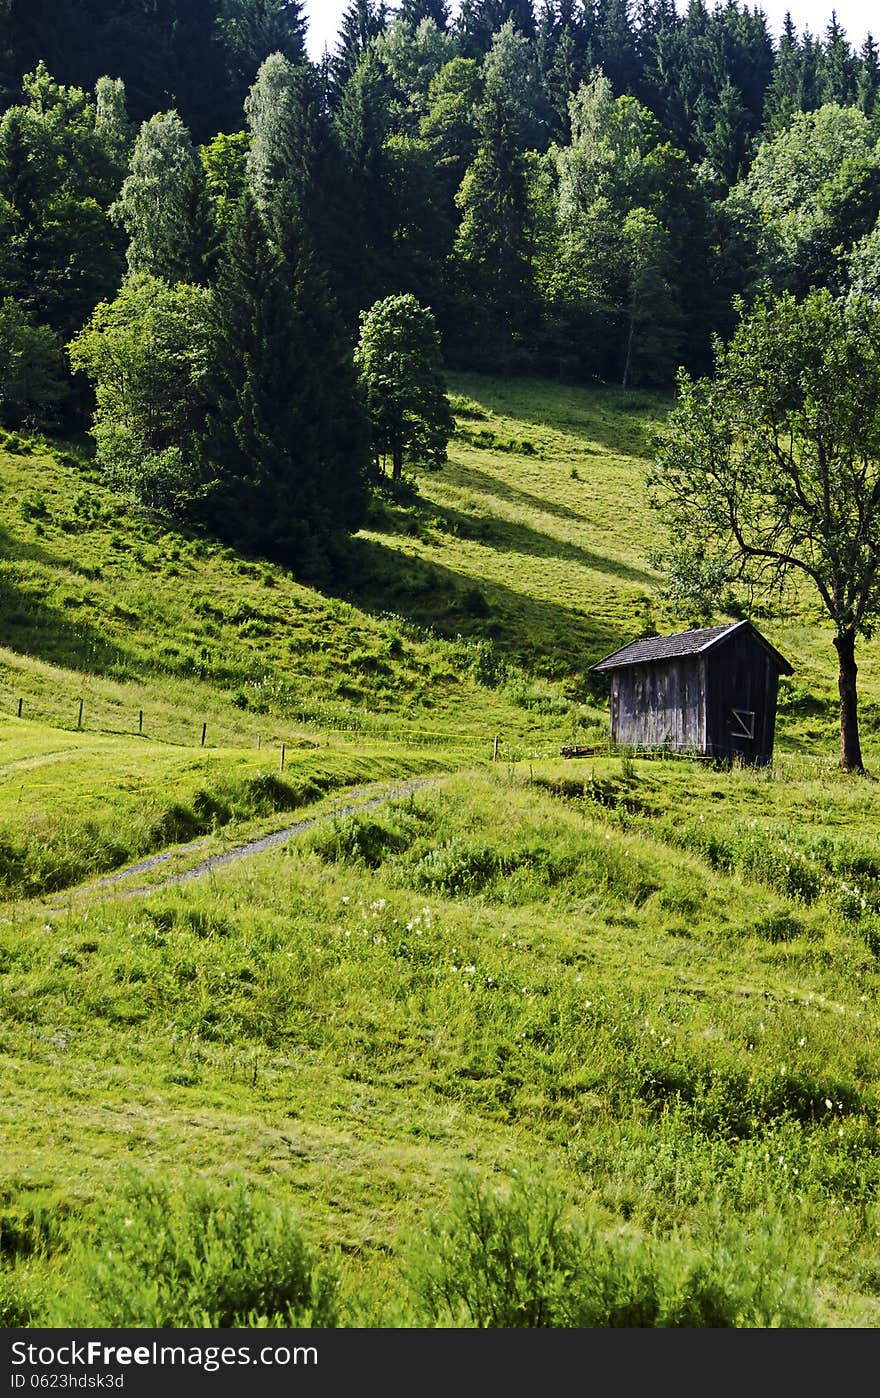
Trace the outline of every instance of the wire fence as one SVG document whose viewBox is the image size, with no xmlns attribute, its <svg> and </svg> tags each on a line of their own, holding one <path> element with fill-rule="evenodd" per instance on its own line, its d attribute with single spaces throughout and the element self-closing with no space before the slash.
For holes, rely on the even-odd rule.
<svg viewBox="0 0 880 1398">
<path fill-rule="evenodd" d="M 180 715 L 171 722 L 166 715 L 152 715 L 143 707 L 131 711 L 130 723 L 119 723 L 118 706 L 113 706 L 113 715 L 102 705 L 97 722 L 92 719 L 84 696 L 72 700 L 68 716 L 55 703 L 49 708 L 34 698 L 15 697 L 11 711 L 19 720 L 31 719 L 66 731 L 91 732 L 109 736 L 138 737 L 173 746 L 211 748 L 239 748 L 251 743 L 259 750 L 279 751 L 282 771 L 289 755 L 306 737 L 316 742 L 329 741 L 355 744 L 368 742 L 472 754 L 476 758 L 512 762 L 558 757 L 565 749 L 550 741 L 511 739 L 492 730 L 482 734 L 445 729 L 433 730 L 397 726 L 361 715 L 349 724 L 327 724 L 304 712 L 293 716 L 286 738 L 279 735 L 284 723 L 274 723 L 272 733 L 251 732 L 246 735 L 226 729 L 219 718 L 214 724 L 210 718 L 194 719 L 190 736 Z"/>
</svg>

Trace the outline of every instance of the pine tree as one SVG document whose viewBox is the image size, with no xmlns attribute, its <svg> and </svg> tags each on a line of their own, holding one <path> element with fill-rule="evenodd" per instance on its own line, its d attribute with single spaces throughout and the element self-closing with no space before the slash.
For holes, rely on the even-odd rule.
<svg viewBox="0 0 880 1398">
<path fill-rule="evenodd" d="M 347 85 L 356 72 L 363 56 L 373 39 L 383 32 L 387 23 L 387 7 L 383 0 L 351 0 L 341 19 L 336 50 L 330 61 L 331 89 L 334 104 L 338 104 Z"/>
<path fill-rule="evenodd" d="M 856 98 L 857 63 L 844 32 L 837 19 L 836 12 L 832 11 L 831 18 L 826 31 L 820 67 L 820 89 L 823 102 L 835 102 L 843 106 L 851 105 Z"/>
<path fill-rule="evenodd" d="M 735 183 L 746 171 L 751 153 L 751 129 L 752 125 L 738 89 L 727 79 L 723 85 L 713 113 L 714 120 L 705 137 L 706 154 L 710 162 L 727 187 Z"/>
<path fill-rule="evenodd" d="M 474 163 L 469 167 L 455 200 L 462 214 L 456 242 L 456 258 L 472 307 L 471 318 L 484 321 L 485 331 L 496 352 L 503 355 L 522 342 L 525 329 L 534 320 L 535 293 L 531 251 L 528 167 L 525 155 L 534 109 L 531 97 L 537 82 L 528 41 L 508 21 L 496 37 L 484 64 L 485 87 L 477 118 L 481 140 Z"/>
<path fill-rule="evenodd" d="M 432 20 L 444 33 L 448 30 L 450 22 L 449 0 L 402 0 L 396 11 L 396 17 L 402 20 L 415 28 L 425 19 Z"/>
<path fill-rule="evenodd" d="M 765 95 L 763 126 L 767 135 L 774 135 L 788 126 L 795 115 L 801 110 L 800 103 L 802 94 L 800 84 L 801 54 L 796 29 L 789 11 L 784 19 L 782 32 L 774 60 L 773 73 Z"/>
<path fill-rule="evenodd" d="M 857 104 L 866 116 L 872 116 L 876 110 L 880 88 L 880 57 L 874 37 L 869 33 L 866 37 L 860 53 L 860 65 L 857 83 Z"/>
<path fill-rule="evenodd" d="M 592 50 L 588 37 L 587 28 L 579 12 L 577 0 L 544 0 L 538 23 L 535 51 L 542 78 L 548 106 L 554 115 L 553 136 L 566 143 L 570 136 L 568 109 L 570 96 L 576 91 L 592 64 Z"/>
<path fill-rule="evenodd" d="M 354 182 L 345 162 L 337 130 L 330 115 L 319 70 L 311 64 L 294 65 L 278 53 L 264 60 L 244 105 L 252 138 L 246 164 L 249 182 L 259 207 L 265 212 L 279 196 L 282 186 L 290 204 L 289 213 L 302 221 L 329 274 L 334 291 L 354 332 L 359 298 L 357 228 L 353 227 L 351 208 L 357 203 Z"/>
<path fill-rule="evenodd" d="M 534 39 L 536 32 L 535 19 L 532 0 L 462 0 L 455 28 L 461 40 L 462 50 L 465 56 L 481 59 L 488 53 L 495 36 L 507 22 L 511 21 L 519 33 L 530 39 Z"/>
<path fill-rule="evenodd" d="M 640 68 L 635 36 L 631 25 L 629 0 L 599 0 L 597 8 L 598 41 L 597 48 L 597 62 L 611 82 L 616 94 L 635 93 L 639 85 Z"/>
<path fill-rule="evenodd" d="M 385 147 L 389 134 L 394 90 L 387 69 L 371 47 L 346 85 L 336 116 L 336 124 L 343 153 L 351 178 L 354 195 L 346 215 L 347 225 L 360 249 L 357 261 L 360 306 L 370 303 L 388 291 L 389 276 L 393 285 L 392 248 L 395 213 L 389 196 L 389 163 Z"/>
<path fill-rule="evenodd" d="M 269 214 L 272 230 L 247 191 L 236 211 L 220 266 L 215 293 L 217 349 L 213 407 L 206 429 L 203 451 L 215 477 L 206 505 L 207 518 L 219 535 L 251 551 L 269 554 L 310 574 L 321 571 L 328 535 L 357 527 L 365 504 L 366 427 L 357 394 L 350 350 L 337 323 L 325 284 L 312 263 L 303 226 L 286 212 L 280 221 Z"/>
<path fill-rule="evenodd" d="M 805 30 L 801 37 L 801 58 L 798 77 L 798 111 L 805 113 L 815 111 L 822 103 L 822 73 L 823 51 L 821 41 Z"/>
<path fill-rule="evenodd" d="M 303 0 L 222 0 L 221 29 L 229 74 L 234 86 L 238 111 L 250 85 L 254 82 L 261 65 L 270 54 L 279 54 L 295 65 L 307 62 L 306 43 L 306 24 Z"/>
</svg>

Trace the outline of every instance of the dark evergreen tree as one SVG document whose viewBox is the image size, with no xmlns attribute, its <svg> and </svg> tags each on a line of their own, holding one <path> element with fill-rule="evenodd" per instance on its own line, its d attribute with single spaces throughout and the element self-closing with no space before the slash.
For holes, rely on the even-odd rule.
<svg viewBox="0 0 880 1398">
<path fill-rule="evenodd" d="M 495 40 L 484 64 L 485 88 L 477 115 L 481 140 L 475 160 L 467 172 L 455 200 L 462 214 L 456 242 L 456 259 L 467 302 L 471 333 L 483 337 L 483 353 L 505 356 L 524 347 L 535 327 L 536 309 L 527 149 L 530 124 L 534 123 L 534 105 L 530 97 L 536 81 L 529 43 L 508 21 Z"/>
<path fill-rule="evenodd" d="M 597 62 L 611 82 L 616 94 L 635 93 L 639 86 L 640 66 L 635 35 L 631 24 L 629 0 L 598 0 L 596 13 L 597 17 Z"/>
<path fill-rule="evenodd" d="M 205 517 L 219 536 L 247 550 L 278 558 L 310 576 L 325 572 L 327 540 L 335 533 L 356 528 L 363 518 L 368 451 L 366 421 L 356 386 L 351 350 L 336 317 L 327 287 L 311 258 L 303 226 L 289 214 L 291 199 L 283 199 L 283 218 L 264 218 L 247 192 L 236 210 L 221 261 L 214 295 L 216 363 L 211 409 L 202 447 L 211 482 L 205 502 Z"/>
<path fill-rule="evenodd" d="M 303 0 L 222 0 L 221 27 L 228 70 L 233 86 L 237 123 L 246 92 L 255 79 L 261 65 L 270 54 L 279 53 L 296 65 L 307 62 L 306 41 L 306 24 Z"/>
<path fill-rule="evenodd" d="M 426 19 L 433 21 L 444 32 L 449 28 L 450 20 L 450 10 L 448 0 L 402 0 L 395 11 L 395 17 L 399 18 L 415 27 Z"/>
<path fill-rule="evenodd" d="M 856 99 L 858 64 L 844 32 L 837 19 L 836 12 L 832 11 L 830 21 L 826 30 L 820 67 L 820 89 L 823 102 L 835 102 L 843 106 L 851 105 Z"/>
<path fill-rule="evenodd" d="M 346 164 L 336 128 L 327 105 L 326 92 L 319 69 L 311 64 L 293 64 L 277 53 L 264 60 L 244 105 L 252 139 L 247 159 L 249 181 L 260 208 L 267 209 L 283 184 L 292 203 L 290 212 L 303 221 L 313 246 L 318 249 L 336 295 L 355 333 L 359 308 L 358 279 L 353 273 L 358 265 L 358 251 L 350 213 L 358 198 L 353 173 Z"/>
<path fill-rule="evenodd" d="M 860 53 L 860 64 L 857 82 L 857 104 L 866 116 L 872 116 L 876 110 L 880 88 L 880 57 L 874 37 L 869 33 L 866 38 Z"/>
<path fill-rule="evenodd" d="M 385 30 L 387 23 L 387 6 L 383 0 L 351 0 L 342 17 L 336 50 L 330 61 L 331 93 L 335 104 L 340 100 L 347 85 L 356 72 L 363 56 L 372 40 Z"/>
<path fill-rule="evenodd" d="M 798 79 L 798 112 L 814 112 L 823 103 L 821 73 L 823 57 L 822 43 L 805 29 L 801 37 L 801 54 Z"/>
<path fill-rule="evenodd" d="M 723 85 L 713 112 L 714 121 L 702 137 L 707 157 L 726 187 L 730 187 L 745 173 L 748 166 L 752 142 L 751 137 L 752 123 L 738 89 L 727 79 Z"/>
<path fill-rule="evenodd" d="M 220 0 L 35 0 L 12 0 L 9 17 L 9 43 L 19 82 L 22 73 L 42 58 L 56 77 L 65 84 L 91 88 L 102 74 L 109 73 L 125 82 L 131 113 L 137 123 L 157 112 L 175 104 L 199 140 L 206 139 L 230 117 L 230 93 L 225 68 L 222 36 L 218 28 Z"/>
<path fill-rule="evenodd" d="M 466 56 L 480 59 L 489 51 L 494 37 L 507 21 L 511 20 L 518 31 L 532 40 L 536 33 L 535 17 L 532 0 L 462 0 L 455 28 L 461 39 L 462 51 Z"/>
<path fill-rule="evenodd" d="M 767 134 L 774 135 L 788 126 L 792 119 L 801 109 L 800 103 L 802 99 L 801 74 L 802 57 L 796 29 L 791 14 L 787 12 L 784 19 L 782 33 L 775 55 L 772 76 L 766 92 L 763 117 L 763 127 Z"/>
<path fill-rule="evenodd" d="M 538 21 L 535 50 L 549 110 L 552 114 L 552 136 L 565 144 L 570 138 L 569 100 L 594 64 L 594 47 L 590 32 L 583 18 L 583 10 L 576 0 L 544 0 Z"/>
<path fill-rule="evenodd" d="M 395 216 L 389 193 L 389 164 L 385 146 L 390 130 L 390 118 L 394 88 L 386 68 L 372 50 L 368 50 L 344 89 L 336 116 L 336 124 L 354 195 L 345 217 L 359 248 L 357 271 L 359 287 L 359 306 L 367 305 L 388 292 Z"/>
</svg>

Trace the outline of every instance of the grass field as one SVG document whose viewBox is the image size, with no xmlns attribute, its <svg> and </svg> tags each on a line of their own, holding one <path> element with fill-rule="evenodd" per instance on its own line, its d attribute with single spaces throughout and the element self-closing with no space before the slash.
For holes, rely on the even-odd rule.
<svg viewBox="0 0 880 1398">
<path fill-rule="evenodd" d="M 876 1066 L 880 939 L 880 797 L 876 783 L 837 771 L 831 638 L 808 602 L 757 621 L 796 667 L 783 692 L 776 763 L 754 771 L 616 756 L 561 762 L 559 745 L 605 734 L 605 702 L 586 677 L 590 662 L 647 628 L 676 629 L 648 560 L 658 537 L 640 482 L 664 402 L 641 395 L 461 376 L 454 384 L 459 425 L 448 466 L 375 501 L 368 527 L 352 542 L 350 581 L 307 586 L 274 567 L 130 516 L 80 455 L 10 441 L 0 463 L 0 622 L 9 647 L 0 653 L 0 1043 L 4 1088 L 0 1104 L 0 1325 L 620 1326 L 875 1327 L 880 1321 L 880 1102 Z M 124 884 L 76 888 L 157 849 L 177 850 L 167 869 L 232 846 L 305 815 L 320 817 L 292 841 L 174 888 L 123 896 Z M 877 645 L 861 655 L 866 759 L 876 761 Z M 339 815 L 355 789 L 378 794 L 409 776 L 430 782 L 406 797 Z"/>
</svg>

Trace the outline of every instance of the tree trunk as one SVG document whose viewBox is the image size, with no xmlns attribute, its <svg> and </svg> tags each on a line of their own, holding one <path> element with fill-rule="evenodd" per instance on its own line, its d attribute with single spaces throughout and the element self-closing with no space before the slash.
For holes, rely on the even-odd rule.
<svg viewBox="0 0 880 1398">
<path fill-rule="evenodd" d="M 839 659 L 838 683 L 840 700 L 840 765 L 845 771 L 864 772 L 859 736 L 857 686 L 857 666 L 855 660 L 855 633 L 851 629 L 834 637 L 834 643 Z"/>
<path fill-rule="evenodd" d="M 628 386 L 630 375 L 632 354 L 635 326 L 635 303 L 634 298 L 630 308 L 625 359 L 621 385 L 624 388 Z"/>
</svg>

